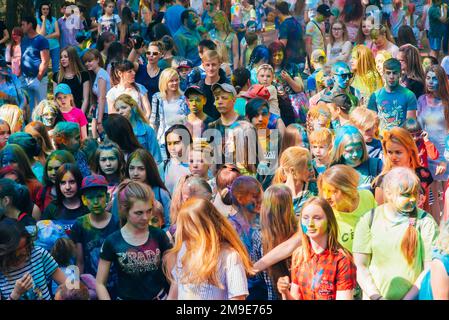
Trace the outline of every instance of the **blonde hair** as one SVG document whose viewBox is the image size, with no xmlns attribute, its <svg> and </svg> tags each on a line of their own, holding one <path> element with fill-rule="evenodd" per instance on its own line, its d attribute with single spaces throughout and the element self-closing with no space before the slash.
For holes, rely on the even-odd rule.
<svg viewBox="0 0 449 320">
<path fill-rule="evenodd" d="M 137 181 L 133 181 L 129 179 L 125 179 L 124 181 L 119 184 L 117 192 L 118 197 L 119 212 L 120 222 L 123 227 L 126 223 L 129 212 L 133 205 L 136 200 L 147 202 L 153 204 L 154 200 L 154 194 L 151 188 L 147 185 L 143 183 Z"/>
<path fill-rule="evenodd" d="M 274 75 L 274 71 L 273 67 L 269 64 L 264 63 L 266 64 L 261 64 L 261 65 L 257 67 L 256 74 L 258 75 L 260 71 L 266 70 L 270 70 L 273 75 Z"/>
<path fill-rule="evenodd" d="M 370 128 L 377 128 L 379 124 L 379 119 L 376 112 L 367 108 L 358 106 L 360 107 L 358 107 L 354 108 L 350 114 L 350 123 L 352 124 L 360 130 L 366 130 Z"/>
<path fill-rule="evenodd" d="M 0 107 L 0 119 L 4 120 L 8 123 L 10 128 L 11 134 L 15 132 L 21 131 L 22 126 L 24 121 L 23 114 L 22 110 L 16 105 L 10 104 L 5 104 Z M 18 131 L 15 127 L 19 127 Z"/>
<path fill-rule="evenodd" d="M 271 185 L 264 193 L 260 213 L 261 235 L 263 252 L 266 253 L 270 251 L 279 244 L 290 238 L 296 231 L 296 220 L 293 205 L 292 194 L 289 188 L 283 184 Z M 279 277 L 288 274 L 288 268 L 285 261 L 282 261 L 267 269 L 267 271 L 274 283 L 276 283 Z"/>
<path fill-rule="evenodd" d="M 165 100 L 167 99 L 167 95 L 168 83 L 171 79 L 172 78 L 176 76 L 179 80 L 179 76 L 176 70 L 172 68 L 165 68 L 160 75 L 159 84 L 159 89 L 161 97 Z M 177 94 L 181 97 L 182 93 L 178 86 Z"/>
<path fill-rule="evenodd" d="M 321 208 L 325 213 L 328 224 L 328 235 L 327 248 L 332 254 L 336 254 L 339 252 L 343 253 L 344 255 L 352 261 L 351 255 L 341 245 L 338 240 L 338 226 L 333 210 L 325 199 L 316 197 L 313 197 L 305 202 L 301 211 L 299 223 L 299 229 L 301 229 L 301 222 L 302 216 L 304 209 L 311 205 L 315 205 Z M 308 236 L 303 232 L 301 232 L 302 236 L 301 246 L 296 249 L 293 253 L 292 258 L 292 269 L 297 268 L 301 263 L 310 261 L 312 250 L 310 240 Z"/>
<path fill-rule="evenodd" d="M 182 267 L 182 274 L 179 279 L 179 283 L 197 285 L 206 283 L 217 287 L 223 290 L 224 287 L 219 278 L 220 257 L 224 249 L 228 248 L 236 252 L 239 256 L 248 275 L 254 274 L 251 262 L 246 248 L 242 243 L 237 233 L 228 220 L 215 208 L 211 202 L 200 198 L 192 198 L 185 202 L 179 211 L 178 216 L 174 247 L 167 252 L 164 258 L 164 273 L 169 280 L 173 281 L 172 270 L 168 270 L 168 262 L 175 261 L 184 244 L 187 249 L 180 262 Z M 177 270 L 177 264 L 173 267 Z"/>
<path fill-rule="evenodd" d="M 144 123 L 148 123 L 148 121 L 145 116 L 142 110 L 138 105 L 138 104 L 130 95 L 126 94 L 122 94 L 115 100 L 114 104 L 114 108 L 117 112 L 116 104 L 120 101 L 130 106 L 131 108 L 134 112 L 131 112 L 131 119 L 136 116 Z"/>
<path fill-rule="evenodd" d="M 41 121 L 42 123 L 42 115 L 44 111 L 45 108 L 49 108 L 52 109 L 55 114 L 56 114 L 60 113 L 59 109 L 55 101 L 54 100 L 50 100 L 44 99 L 36 106 L 35 107 L 32 113 L 32 120 L 35 121 Z"/>
<path fill-rule="evenodd" d="M 415 172 L 408 168 L 402 167 L 397 167 L 390 171 L 384 176 L 382 186 L 384 190 L 384 195 L 388 203 L 392 203 L 399 195 L 407 193 L 414 195 L 418 200 L 420 185 L 420 181 Z M 418 221 L 417 208 L 409 216 L 409 224 L 401 243 L 401 250 L 408 263 L 411 265 L 415 260 L 417 253 L 419 238 L 418 232 L 416 225 Z"/>
<path fill-rule="evenodd" d="M 205 61 L 210 61 L 216 59 L 217 59 L 220 64 L 222 62 L 222 58 L 219 53 L 215 50 L 207 50 L 203 53 L 202 58 L 202 60 Z"/>
<path fill-rule="evenodd" d="M 328 128 L 323 128 L 316 130 L 312 131 L 309 135 L 309 141 L 310 145 L 316 144 L 321 145 L 331 145 L 333 141 L 333 136 L 331 132 Z"/>
<path fill-rule="evenodd" d="M 312 121 L 317 119 L 321 116 L 324 116 L 328 120 L 325 128 L 329 128 L 332 118 L 331 110 L 329 108 L 326 103 L 321 101 L 316 105 L 310 107 L 308 112 L 307 113 L 307 127 L 308 133 L 312 132 L 314 129 L 312 125 Z"/>
<path fill-rule="evenodd" d="M 352 141 L 357 140 L 362 143 L 363 154 L 361 159 L 361 163 L 366 162 L 369 158 L 368 152 L 362 135 L 359 130 L 355 127 L 351 125 L 345 125 L 337 129 L 334 141 L 334 144 L 331 153 L 331 166 L 337 164 L 344 164 L 344 160 L 342 158 L 345 149 L 347 144 L 348 144 Z"/>
<path fill-rule="evenodd" d="M 339 164 L 330 167 L 323 173 L 318 177 L 318 183 L 319 195 L 324 198 L 323 191 L 323 184 L 325 183 L 330 185 L 343 193 L 347 197 L 351 199 L 355 199 L 358 195 L 357 191 L 359 183 L 360 176 L 358 172 L 353 168 L 347 165 L 343 165 Z"/>
<path fill-rule="evenodd" d="M 230 34 L 233 30 L 226 15 L 224 11 L 220 10 L 219 10 L 215 12 L 213 16 L 213 20 L 218 19 L 216 18 L 221 19 L 222 24 L 223 22 L 223 27 L 224 31 L 226 34 Z"/>
<path fill-rule="evenodd" d="M 364 45 L 358 45 L 354 47 L 352 52 L 357 55 L 357 64 L 354 76 L 359 78 L 363 84 L 363 86 L 367 88 L 369 93 L 372 93 L 378 89 L 382 88 L 383 84 L 382 78 L 376 67 L 376 63 L 372 52 L 369 48 Z"/>
<path fill-rule="evenodd" d="M 273 180 L 273 184 L 285 183 L 287 179 L 287 171 L 292 168 L 296 171 L 303 172 L 307 169 L 308 164 L 311 160 L 311 156 L 309 150 L 304 148 L 300 147 L 293 146 L 288 148 L 282 152 L 280 159 L 279 166 L 276 170 Z"/>
</svg>

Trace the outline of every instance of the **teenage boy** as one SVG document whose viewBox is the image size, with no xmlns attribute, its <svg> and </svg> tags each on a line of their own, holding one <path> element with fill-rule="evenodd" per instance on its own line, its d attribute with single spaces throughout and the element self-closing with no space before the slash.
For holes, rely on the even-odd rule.
<svg viewBox="0 0 449 320">
<path fill-rule="evenodd" d="M 193 138 L 199 138 L 208 126 L 213 120 L 211 117 L 204 113 L 204 107 L 207 100 L 206 96 L 199 86 L 191 86 L 184 92 L 190 112 L 184 119 L 183 123 L 189 130 Z"/>
<path fill-rule="evenodd" d="M 213 50 L 208 50 L 203 54 L 202 61 L 205 70 L 206 76 L 205 78 L 199 81 L 198 85 L 205 94 L 207 99 L 204 108 L 204 112 L 213 119 L 215 120 L 220 117 L 220 113 L 217 109 L 215 105 L 215 100 L 214 95 L 212 92 L 212 86 L 215 84 L 223 84 L 228 82 L 226 76 L 222 73 L 219 72 L 221 63 L 221 59 L 217 51 Z"/>
<path fill-rule="evenodd" d="M 369 99 L 368 109 L 375 111 L 378 114 L 380 122 L 379 126 L 381 137 L 384 130 L 389 130 L 394 127 L 402 127 L 408 117 L 416 119 L 417 99 L 412 91 L 400 85 L 399 81 L 401 73 L 401 66 L 399 60 L 392 58 L 385 61 L 383 65 L 383 69 L 384 87 L 374 92 Z"/>
<path fill-rule="evenodd" d="M 78 218 L 72 228 L 70 236 L 76 245 L 76 263 L 80 274 L 87 273 L 96 276 L 100 254 L 100 250 L 103 243 L 107 236 L 120 229 L 119 219 L 105 210 L 109 201 L 108 187 L 108 183 L 104 176 L 98 175 L 91 175 L 83 178 L 81 189 L 83 203 L 88 209 L 90 213 Z M 110 277 L 109 283 L 113 286 L 115 279 Z"/>
<path fill-rule="evenodd" d="M 326 50 L 325 21 L 329 19 L 332 14 L 329 6 L 325 4 L 318 5 L 316 16 L 311 19 L 306 26 L 306 32 L 305 41 L 307 56 L 308 54 L 309 58 L 313 51 L 317 49 Z"/>
</svg>

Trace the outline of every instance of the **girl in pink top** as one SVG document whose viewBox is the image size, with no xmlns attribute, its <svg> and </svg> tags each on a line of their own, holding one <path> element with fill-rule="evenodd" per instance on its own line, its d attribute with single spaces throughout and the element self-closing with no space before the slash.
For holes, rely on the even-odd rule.
<svg viewBox="0 0 449 320">
<path fill-rule="evenodd" d="M 21 55 L 21 46 L 20 46 L 23 35 L 22 29 L 19 27 L 15 27 L 12 31 L 12 39 L 11 43 L 7 45 L 5 53 L 5 60 L 11 63 L 11 69 L 13 74 L 20 77 Z"/>
<path fill-rule="evenodd" d="M 69 122 L 74 122 L 79 124 L 80 128 L 80 136 L 81 142 L 87 138 L 87 125 L 88 123 L 85 114 L 78 108 L 74 107 L 74 101 L 72 93 L 70 88 L 67 84 L 61 83 L 57 85 L 54 94 L 55 100 L 62 114 L 64 119 Z"/>
</svg>

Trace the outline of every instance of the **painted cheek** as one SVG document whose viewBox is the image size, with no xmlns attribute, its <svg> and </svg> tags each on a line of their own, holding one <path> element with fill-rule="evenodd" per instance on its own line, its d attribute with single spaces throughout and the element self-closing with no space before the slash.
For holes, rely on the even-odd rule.
<svg viewBox="0 0 449 320">
<path fill-rule="evenodd" d="M 306 225 L 302 223 L 301 224 L 302 231 L 305 235 L 306 233 L 307 235 L 308 229 L 307 225 Z"/>
</svg>

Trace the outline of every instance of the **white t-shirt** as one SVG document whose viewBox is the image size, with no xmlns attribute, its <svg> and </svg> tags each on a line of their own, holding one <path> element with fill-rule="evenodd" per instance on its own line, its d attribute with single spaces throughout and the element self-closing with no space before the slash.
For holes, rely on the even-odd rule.
<svg viewBox="0 0 449 320">
<path fill-rule="evenodd" d="M 139 91 L 133 88 L 126 88 L 120 85 L 117 85 L 111 88 L 107 93 L 106 98 L 111 100 L 113 104 L 117 98 L 122 94 L 127 94 L 131 96 L 138 104 L 139 107 L 144 111 L 142 103 L 142 96 L 146 94 L 147 92 L 146 88 L 145 87 L 141 85 L 136 83 L 136 84 L 139 89 Z M 112 105 L 111 108 L 107 110 L 110 113 L 115 113 L 115 110 Z"/>
<path fill-rule="evenodd" d="M 182 267 L 181 260 L 186 251 L 186 247 L 184 243 L 177 257 L 177 266 L 172 270 L 172 274 L 178 285 L 178 300 L 228 300 L 234 297 L 249 294 L 246 273 L 241 259 L 239 255 L 234 249 L 226 248 L 221 251 L 218 264 L 218 278 L 224 289 L 205 283 L 199 285 L 183 284 L 178 280 L 181 278 L 183 269 Z"/>
<path fill-rule="evenodd" d="M 167 129 L 171 127 L 173 125 L 182 123 L 183 119 L 185 118 L 185 114 L 182 111 L 179 105 L 179 100 L 178 98 L 171 101 L 168 101 L 164 100 L 163 105 L 165 117 L 166 127 Z"/>
</svg>

